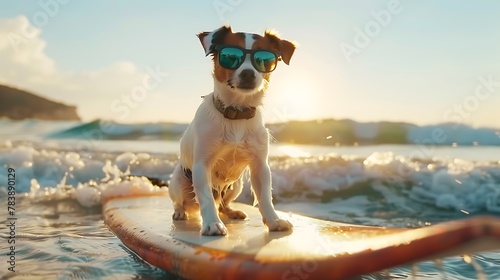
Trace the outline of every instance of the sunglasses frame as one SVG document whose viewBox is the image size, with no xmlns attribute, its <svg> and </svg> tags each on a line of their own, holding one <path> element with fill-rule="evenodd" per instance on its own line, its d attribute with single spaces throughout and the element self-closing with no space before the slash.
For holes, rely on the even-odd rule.
<svg viewBox="0 0 500 280">
<path fill-rule="evenodd" d="M 281 55 L 279 52 L 267 49 L 246 49 L 238 46 L 230 45 L 217 45 L 216 44 L 215 49 L 218 53 L 219 58 L 218 59 L 221 66 L 227 69 L 233 70 L 236 69 L 242 65 L 246 59 L 246 55 L 249 54 L 251 55 L 250 59 L 252 64 L 255 69 L 256 70 L 261 73 L 269 73 L 275 70 L 277 66 L 277 62 L 283 60 L 281 59 Z M 237 67 L 233 68 L 228 68 L 223 66 L 220 62 L 221 56 L 220 57 L 220 52 L 226 48 L 234 48 L 242 51 L 243 53 L 243 58 L 241 62 L 242 63 L 239 63 Z M 273 69 L 269 71 L 260 71 L 256 65 L 254 57 L 255 53 L 260 51 L 264 51 L 269 52 L 275 55 L 276 59 L 276 63 Z"/>
</svg>

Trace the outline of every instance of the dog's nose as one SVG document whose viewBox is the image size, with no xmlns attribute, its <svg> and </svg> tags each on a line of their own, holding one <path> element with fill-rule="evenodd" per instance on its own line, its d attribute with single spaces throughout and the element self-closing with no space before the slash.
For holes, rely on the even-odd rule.
<svg viewBox="0 0 500 280">
<path fill-rule="evenodd" d="M 254 71 L 251 69 L 245 69 L 239 74 L 239 78 L 243 81 L 246 82 L 253 82 L 255 79 L 256 78 L 255 71 Z"/>
</svg>

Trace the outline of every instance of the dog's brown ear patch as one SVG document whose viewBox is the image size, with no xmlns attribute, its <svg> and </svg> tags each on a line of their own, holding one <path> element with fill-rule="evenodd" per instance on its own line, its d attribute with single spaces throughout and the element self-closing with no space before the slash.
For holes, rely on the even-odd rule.
<svg viewBox="0 0 500 280">
<path fill-rule="evenodd" d="M 269 39 L 273 44 L 277 45 L 278 48 L 281 54 L 282 59 L 288 66 L 289 64 L 292 56 L 296 48 L 295 44 L 289 41 L 280 39 L 276 33 L 272 31 L 268 30 L 266 30 L 265 35 L 264 37 Z"/>
<path fill-rule="evenodd" d="M 213 54 L 214 50 L 216 44 L 219 44 L 223 42 L 225 37 L 228 33 L 232 33 L 232 31 L 231 26 L 227 25 L 220 28 L 210 32 L 202 32 L 198 34 L 197 35 L 205 51 L 205 55 Z"/>
<path fill-rule="evenodd" d="M 295 44 L 289 41 L 285 40 L 280 40 L 280 50 L 283 61 L 288 65 L 289 65 L 290 60 L 296 48 Z"/>
</svg>

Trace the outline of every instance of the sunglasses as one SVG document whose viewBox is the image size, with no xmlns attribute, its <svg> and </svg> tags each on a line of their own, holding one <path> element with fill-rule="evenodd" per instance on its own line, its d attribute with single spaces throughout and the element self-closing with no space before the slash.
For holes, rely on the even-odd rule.
<svg viewBox="0 0 500 280">
<path fill-rule="evenodd" d="M 263 73 L 268 73 L 273 71 L 276 67 L 277 63 L 281 58 L 279 53 L 271 50 L 261 50 L 263 49 L 250 50 L 242 48 L 236 46 L 220 45 L 216 45 L 215 49 L 218 53 L 218 61 L 221 66 L 227 69 L 236 69 L 242 65 L 245 60 L 247 54 L 250 54 L 252 64 L 257 71 Z"/>
</svg>

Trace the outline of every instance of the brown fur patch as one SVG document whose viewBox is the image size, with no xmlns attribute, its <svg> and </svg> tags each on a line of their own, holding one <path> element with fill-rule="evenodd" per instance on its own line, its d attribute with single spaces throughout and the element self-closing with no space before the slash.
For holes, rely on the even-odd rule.
<svg viewBox="0 0 500 280">
<path fill-rule="evenodd" d="M 266 30 L 264 38 L 267 38 L 274 49 L 272 50 L 278 50 L 281 54 L 282 60 L 288 65 L 296 47 L 295 44 L 289 41 L 280 39 L 277 34 L 268 30 Z"/>
<path fill-rule="evenodd" d="M 233 74 L 236 70 L 227 69 L 220 66 L 218 62 L 218 55 L 216 52 L 214 55 L 214 74 L 216 78 L 219 82 L 223 82 L 228 80 Z M 219 44 L 237 46 L 245 48 L 245 38 L 244 33 L 231 33 L 226 33 L 226 35 Z"/>
<path fill-rule="evenodd" d="M 259 35 L 258 36 L 254 36 L 255 41 L 253 45 L 252 44 L 252 49 L 262 49 L 271 50 L 279 52 L 279 44 L 270 38 L 266 36 L 267 37 L 263 37 Z"/>
<path fill-rule="evenodd" d="M 255 40 L 252 46 L 252 49 L 263 49 L 276 51 L 280 53 L 284 62 L 288 64 L 295 49 L 295 45 L 288 41 L 282 40 L 274 33 L 267 30 L 264 36 L 261 36 L 257 34 L 253 34 L 253 39 Z M 232 45 L 245 48 L 245 33 L 233 33 L 229 28 L 229 32 L 225 32 L 223 36 L 217 38 L 217 42 L 214 42 L 215 44 Z M 220 66 L 218 62 L 218 54 L 214 52 L 214 77 L 220 82 L 225 82 L 231 77 L 236 70 L 227 69 Z M 270 80 L 271 73 L 262 74 L 264 79 L 268 81 Z"/>
</svg>

